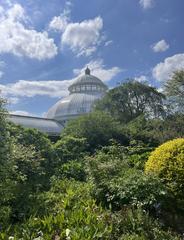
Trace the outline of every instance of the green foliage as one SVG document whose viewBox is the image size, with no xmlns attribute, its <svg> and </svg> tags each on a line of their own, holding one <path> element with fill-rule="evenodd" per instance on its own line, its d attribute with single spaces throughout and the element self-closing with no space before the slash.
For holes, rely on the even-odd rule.
<svg viewBox="0 0 184 240">
<path fill-rule="evenodd" d="M 153 173 L 158 175 L 166 184 L 169 188 L 175 195 L 180 197 L 183 198 L 184 190 L 184 138 L 180 138 L 182 139 L 176 139 L 167 142 L 158 147 L 155 151 L 153 151 L 145 165 L 145 172 L 148 173 Z"/>
<path fill-rule="evenodd" d="M 182 239 L 173 233 L 168 227 L 172 227 L 174 231 L 183 232 L 184 213 L 183 182 L 184 177 L 183 172 L 184 167 L 183 162 L 184 157 L 183 140 L 181 145 L 175 140 L 176 145 L 171 144 L 160 151 L 158 156 L 150 153 L 155 146 L 167 139 L 179 136 L 183 137 L 184 132 L 183 127 L 184 116 L 180 113 L 164 118 L 152 119 L 148 117 L 159 116 L 163 113 L 162 103 L 163 95 L 158 93 L 155 89 L 135 82 L 128 82 L 110 91 L 104 99 L 108 100 L 104 109 L 109 113 L 97 111 L 78 118 L 69 123 L 57 142 L 53 143 L 43 134 L 36 130 L 26 129 L 6 122 L 4 102 L 0 101 L 0 195 L 0 239 L 4 240 L 11 239 L 18 240 L 22 239 L 47 240 L 55 239 L 78 240 L 94 239 L 157 240 L 177 240 Z M 156 174 L 145 174 L 143 170 L 146 161 L 146 167 L 153 155 L 155 165 L 161 163 Z M 119 122 L 115 121 L 114 117 L 124 123 L 122 127 Z"/>
<path fill-rule="evenodd" d="M 69 179 L 74 179 L 78 181 L 85 181 L 86 179 L 85 165 L 85 161 L 82 161 L 74 160 L 72 161 L 67 162 L 69 163 L 65 163 L 59 168 L 58 172 L 58 176 Z"/>
<path fill-rule="evenodd" d="M 84 156 L 88 154 L 87 151 L 88 146 L 85 138 L 82 138 L 74 137 L 70 135 L 65 135 L 67 136 L 62 136 L 62 138 L 55 143 L 53 149 L 54 149 L 55 157 L 54 162 L 55 166 L 54 175 L 55 175 L 61 178 L 73 178 L 77 180 L 84 181 L 85 179 L 84 160 L 83 162 Z"/>
<path fill-rule="evenodd" d="M 33 239 L 42 235 L 43 239 L 48 240 L 56 238 L 56 235 L 60 239 L 86 240 L 87 239 L 110 239 L 112 226 L 109 220 L 109 213 L 105 212 L 102 208 L 97 206 L 95 202 L 90 195 L 90 185 L 77 182 L 64 180 L 65 181 L 54 181 L 53 185 L 50 191 L 41 195 L 42 200 L 39 207 L 44 213 L 43 217 L 36 216 L 29 219 L 25 224 L 17 226 L 13 229 L 10 229 L 6 236 L 13 235 L 17 239 L 23 238 L 24 240 Z"/>
<path fill-rule="evenodd" d="M 164 185 L 156 178 L 152 177 L 148 177 L 140 171 L 133 169 L 126 169 L 119 178 L 115 178 L 110 181 L 108 186 L 108 195 L 105 195 L 108 197 L 108 201 L 117 208 L 120 208 L 127 205 L 140 206 L 150 211 L 157 211 L 157 206 L 161 207 L 162 203 L 167 199 L 168 195 Z"/>
<path fill-rule="evenodd" d="M 33 146 L 35 151 L 46 161 L 42 161 L 42 165 L 45 170 L 46 175 L 45 178 L 45 187 L 49 188 L 48 187 L 49 184 L 48 179 L 54 174 L 55 156 L 53 149 L 52 143 L 51 142 L 45 134 L 35 129 L 29 129 L 16 125 L 12 123 L 8 123 L 8 130 L 10 134 L 11 137 L 15 138 L 18 143 L 26 147 Z"/>
<path fill-rule="evenodd" d="M 154 88 L 142 83 L 134 81 L 128 81 L 115 88 L 111 89 L 105 96 L 102 100 L 100 100 L 96 107 L 97 110 L 106 111 L 110 113 L 114 117 L 124 124 L 136 118 L 141 115 L 145 115 L 149 117 L 156 117 L 163 116 L 165 111 L 164 112 L 163 103 L 164 95 L 160 93 Z"/>
<path fill-rule="evenodd" d="M 170 111 L 175 112 L 184 113 L 184 70 L 182 70 L 174 72 L 173 76 L 169 79 L 168 80 L 165 85 L 165 92 L 168 97 L 169 104 L 171 104 L 170 109 Z"/>
<path fill-rule="evenodd" d="M 61 137 L 61 139 L 54 144 L 54 150 L 56 154 L 56 155 L 61 162 L 61 163 L 65 163 L 72 160 L 81 159 L 86 155 L 87 147 L 86 139 L 84 138 L 75 137 L 71 135 L 68 135 Z"/>
<path fill-rule="evenodd" d="M 141 206 L 151 211 L 156 210 L 156 205 L 161 205 L 163 201 L 165 201 L 167 194 L 165 187 L 158 179 L 153 177 L 147 176 L 142 171 L 135 168 L 132 163 L 132 158 L 129 156 L 132 156 L 129 149 L 119 146 L 112 145 L 114 146 L 104 148 L 95 155 L 87 159 L 88 163 L 88 169 L 89 175 L 94 185 L 94 194 L 98 201 L 98 202 L 102 202 L 106 207 L 110 206 L 114 209 L 120 209 L 123 207 L 131 205 L 134 206 Z"/>
<path fill-rule="evenodd" d="M 69 122 L 64 130 L 62 135 L 69 135 L 80 138 L 85 138 L 88 145 L 88 150 L 93 153 L 95 149 L 105 145 L 109 145 L 109 140 L 114 139 L 123 143 L 126 144 L 128 143 L 128 140 L 126 136 L 123 132 L 118 122 L 115 121 L 109 114 L 101 112 L 94 112 L 78 118 Z"/>
<path fill-rule="evenodd" d="M 147 212 L 141 209 L 142 208 L 135 209 L 131 209 L 127 208 L 129 209 L 123 209 L 123 210 L 119 212 L 114 214 L 114 221 L 116 224 L 116 226 L 114 234 L 117 234 L 117 230 L 119 231 L 118 234 L 121 235 L 120 240 L 150 240 L 177 240 L 181 239 L 180 237 L 174 234 L 169 231 L 166 231 L 162 230 L 158 222 L 150 217 Z"/>
<path fill-rule="evenodd" d="M 171 140 L 175 138 L 179 138 L 184 137 L 184 124 L 183 126 L 184 119 L 184 115 L 182 114 L 175 114 L 173 115 L 169 115 L 163 119 L 152 119 L 148 120 L 143 116 L 141 116 L 135 119 L 129 123 L 125 126 L 127 132 L 129 133 L 130 139 L 132 139 L 143 142 L 145 144 L 151 146 L 157 146 L 165 142 L 166 141 Z"/>
<path fill-rule="evenodd" d="M 6 190 L 10 195 L 9 199 L 4 198 L 4 206 L 8 205 L 11 206 L 11 213 L 10 220 L 14 222 L 18 221 L 22 219 L 33 211 L 33 207 L 35 203 L 35 197 L 42 188 L 43 184 L 43 180 L 44 172 L 42 166 L 41 168 L 41 163 L 43 160 L 36 151 L 34 151 L 33 147 L 29 146 L 28 148 L 19 144 L 15 142 L 12 145 L 12 152 L 11 159 L 12 167 L 8 170 L 11 172 L 11 176 L 9 176 L 9 188 L 11 185 L 11 189 Z M 6 196 L 5 192 L 3 196 Z"/>
</svg>

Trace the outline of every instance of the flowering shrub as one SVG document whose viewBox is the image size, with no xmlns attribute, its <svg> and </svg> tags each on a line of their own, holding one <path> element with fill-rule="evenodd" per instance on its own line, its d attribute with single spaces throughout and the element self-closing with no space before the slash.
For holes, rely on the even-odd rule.
<svg viewBox="0 0 184 240">
<path fill-rule="evenodd" d="M 155 151 L 152 152 L 148 160 L 145 165 L 145 172 L 148 173 L 153 173 L 159 176 L 166 183 L 169 188 L 174 194 L 178 196 L 182 196 L 184 192 L 184 138 L 178 138 L 167 142 L 158 147 Z"/>
</svg>

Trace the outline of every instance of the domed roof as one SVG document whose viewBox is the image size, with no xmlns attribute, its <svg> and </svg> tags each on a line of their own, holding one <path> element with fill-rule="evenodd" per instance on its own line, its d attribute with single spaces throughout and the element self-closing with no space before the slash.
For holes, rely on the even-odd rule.
<svg viewBox="0 0 184 240">
<path fill-rule="evenodd" d="M 54 119 L 60 121 L 64 120 L 68 120 L 83 114 L 90 112 L 93 105 L 95 101 L 101 98 L 103 96 L 99 93 L 100 94 L 92 94 L 78 93 L 74 93 L 64 98 L 57 102 L 54 106 L 50 108 L 47 114 L 47 118 Z"/>
<path fill-rule="evenodd" d="M 94 76 L 90 75 L 90 71 L 88 67 L 85 71 L 85 75 L 79 77 L 68 89 L 70 91 L 70 95 L 69 96 L 64 98 L 57 102 L 54 106 L 50 108 L 47 114 L 47 118 L 59 120 L 58 121 L 68 120 L 80 115 L 90 112 L 95 101 L 101 98 L 107 90 L 108 88 L 101 80 Z"/>
<path fill-rule="evenodd" d="M 103 92 L 107 91 L 108 88 L 107 87 L 100 79 L 90 74 L 90 69 L 87 67 L 85 71 L 85 75 L 83 75 L 77 78 L 77 79 L 73 84 L 69 86 L 68 91 L 69 89 L 70 93 L 82 92 L 86 92 L 90 91 L 95 92 L 95 91 L 100 92 L 98 91 Z M 88 86 L 92 86 L 91 88 Z"/>
</svg>

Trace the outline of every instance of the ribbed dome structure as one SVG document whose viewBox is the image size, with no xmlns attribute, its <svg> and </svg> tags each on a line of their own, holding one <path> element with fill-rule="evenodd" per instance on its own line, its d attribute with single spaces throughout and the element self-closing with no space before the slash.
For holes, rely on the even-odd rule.
<svg viewBox="0 0 184 240">
<path fill-rule="evenodd" d="M 57 102 L 54 106 L 50 108 L 47 114 L 47 118 L 54 119 L 58 121 L 66 121 L 76 117 L 84 114 L 90 112 L 95 101 L 101 98 L 107 90 L 108 88 L 101 80 L 96 77 L 92 75 L 90 75 L 90 69 L 87 67 L 85 71 L 85 75 L 79 77 L 68 89 L 70 93 L 70 95 L 69 96 L 64 98 Z"/>
</svg>

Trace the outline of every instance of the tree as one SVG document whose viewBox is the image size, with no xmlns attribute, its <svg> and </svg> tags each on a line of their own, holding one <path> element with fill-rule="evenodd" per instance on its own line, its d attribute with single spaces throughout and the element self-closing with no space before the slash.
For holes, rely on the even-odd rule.
<svg viewBox="0 0 184 240">
<path fill-rule="evenodd" d="M 85 180 L 85 170 L 84 158 L 87 154 L 87 150 L 88 146 L 86 143 L 86 139 L 84 138 L 80 138 L 68 135 L 64 136 L 58 141 L 54 144 L 54 151 L 56 158 L 55 156 L 54 164 L 55 162 L 54 171 L 54 175 L 58 177 L 67 178 L 73 178 L 77 180 Z"/>
<path fill-rule="evenodd" d="M 35 129 L 29 129 L 16 125 L 12 123 L 8 123 L 8 130 L 10 134 L 10 136 L 16 139 L 17 143 L 18 143 L 26 147 L 30 147 L 31 144 L 32 148 L 33 146 L 35 151 L 41 155 L 41 157 L 45 159 L 46 160 L 42 162 L 42 164 L 45 170 L 46 175 L 45 180 L 46 180 L 45 184 L 48 185 L 49 181 L 49 179 L 54 173 L 55 160 L 55 156 L 52 144 L 47 135 Z"/>
<path fill-rule="evenodd" d="M 115 139 L 118 141 L 122 142 L 123 144 L 127 144 L 128 140 L 127 136 L 123 133 L 122 129 L 118 122 L 114 120 L 112 116 L 110 116 L 110 114 L 102 112 L 97 111 L 85 115 L 78 118 L 69 122 L 62 134 L 62 136 L 67 135 L 69 135 L 80 138 L 85 138 L 88 145 L 88 146 L 87 150 L 91 152 L 95 151 L 95 149 L 108 144 L 110 139 Z"/>
<path fill-rule="evenodd" d="M 172 105 L 172 111 L 177 112 L 184 113 L 184 70 L 180 70 L 182 71 L 178 71 L 174 72 L 173 76 L 166 82 L 165 87 L 165 91 L 167 97 L 168 95 L 168 100 Z"/>
<path fill-rule="evenodd" d="M 184 115 L 176 113 L 176 114 L 169 115 L 167 116 L 163 119 L 147 119 L 143 116 L 139 116 L 139 117 L 126 124 L 125 128 L 128 133 L 130 138 L 139 142 L 140 141 L 147 145 L 154 147 L 165 142 L 166 141 L 171 140 L 175 138 L 179 138 L 184 137 L 184 124 L 183 126 L 184 119 Z"/>
<path fill-rule="evenodd" d="M 135 81 L 128 81 L 113 89 L 108 92 L 103 99 L 98 102 L 96 106 L 96 109 L 109 112 L 110 114 L 123 123 L 126 123 L 136 118 L 141 115 L 145 115 L 150 118 L 163 116 L 164 113 L 163 100 L 165 98 L 163 94 L 158 92 L 155 88 L 139 82 Z"/>
<path fill-rule="evenodd" d="M 11 178 L 13 165 L 11 161 L 11 157 L 10 157 L 12 152 L 11 145 L 11 140 L 8 133 L 7 129 L 6 116 L 6 111 L 4 107 L 5 103 L 5 101 L 4 100 L 0 98 L 0 192 L 1 196 L 0 201 L 0 225 L 8 224 L 7 223 L 7 221 L 11 213 L 11 209 L 7 204 L 12 197 L 12 189 L 14 185 L 14 184 Z"/>
</svg>

